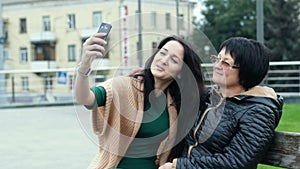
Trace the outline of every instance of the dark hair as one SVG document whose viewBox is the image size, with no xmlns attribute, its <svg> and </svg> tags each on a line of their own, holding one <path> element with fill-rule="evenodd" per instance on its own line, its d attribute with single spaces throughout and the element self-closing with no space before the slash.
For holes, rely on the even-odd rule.
<svg viewBox="0 0 300 169">
<path fill-rule="evenodd" d="M 148 102 L 150 92 L 154 89 L 154 79 L 152 74 L 150 68 L 155 56 L 164 45 L 168 42 L 173 40 L 179 42 L 183 46 L 184 50 L 184 57 L 183 59 L 184 63 L 181 72 L 181 78 L 179 79 L 177 78 L 168 86 L 167 91 L 169 91 L 172 98 L 173 98 L 174 104 L 178 113 L 177 134 L 178 137 L 176 141 L 177 145 L 173 148 L 169 157 L 169 161 L 173 158 L 178 157 L 181 153 L 184 144 L 184 140 L 182 136 L 187 134 L 187 132 L 191 129 L 192 125 L 191 121 L 187 119 L 195 119 L 197 114 L 202 101 L 201 97 L 203 97 L 205 89 L 204 80 L 202 74 L 200 57 L 198 55 L 195 51 L 192 45 L 182 38 L 173 35 L 165 38 L 160 42 L 157 49 L 151 57 L 147 61 L 145 65 L 144 74 L 145 85 L 144 96 L 145 103 Z M 196 86 L 197 92 L 193 91 L 194 87 L 192 86 Z M 190 117 L 188 118 L 183 118 L 180 114 L 184 115 L 184 117 Z M 190 111 L 186 110 L 187 108 L 190 110 L 196 110 L 194 111 Z"/>
<path fill-rule="evenodd" d="M 186 89 L 191 89 L 189 85 L 193 85 L 191 84 L 196 81 L 198 88 L 199 93 L 196 94 L 200 97 L 204 90 L 204 80 L 202 74 L 201 65 L 200 67 L 201 62 L 200 58 L 190 43 L 179 37 L 175 35 L 172 35 L 165 38 L 159 43 L 158 47 L 154 53 L 147 61 L 145 64 L 145 71 L 144 69 L 145 81 L 148 83 L 145 83 L 145 100 L 147 101 L 149 94 L 154 88 L 154 79 L 152 74 L 150 68 L 155 56 L 164 45 L 168 42 L 173 40 L 178 42 L 183 46 L 184 50 L 184 56 L 183 60 L 185 64 L 184 64 L 181 72 L 185 72 L 190 71 L 193 75 L 194 76 L 190 76 L 183 74 L 181 78 L 182 79 L 177 79 L 172 82 L 167 89 L 168 89 L 175 102 L 176 107 L 178 112 L 180 111 L 181 105 L 181 93 Z M 182 83 L 180 87 L 184 87 L 179 89 L 179 87 L 177 83 Z M 196 95 L 193 91 L 188 91 L 192 94 Z"/>
<path fill-rule="evenodd" d="M 226 47 L 225 53 L 229 52 L 232 57 L 235 61 L 234 64 L 239 66 L 239 83 L 243 86 L 245 90 L 247 90 L 261 83 L 268 71 L 269 67 L 269 55 L 270 53 L 268 49 L 260 42 L 242 37 L 233 37 L 224 41 L 220 46 L 220 50 Z"/>
</svg>

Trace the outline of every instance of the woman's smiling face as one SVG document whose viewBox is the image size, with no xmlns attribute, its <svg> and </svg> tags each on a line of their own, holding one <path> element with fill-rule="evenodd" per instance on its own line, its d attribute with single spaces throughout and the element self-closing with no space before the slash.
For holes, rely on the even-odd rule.
<svg viewBox="0 0 300 169">
<path fill-rule="evenodd" d="M 232 65 L 234 65 L 234 60 L 230 54 L 230 52 L 225 53 L 226 49 L 227 48 L 223 48 L 218 55 L 218 56 L 221 60 L 218 61 L 214 63 L 213 68 L 213 72 L 212 81 L 222 87 L 229 88 L 237 85 L 240 86 L 239 81 L 239 69 L 230 69 L 226 67 L 225 69 L 221 62 L 224 61 L 231 64 Z"/>
<path fill-rule="evenodd" d="M 151 65 L 151 71 L 155 79 L 164 80 L 169 81 L 176 77 L 180 75 L 180 72 L 182 68 L 183 64 L 184 53 L 184 49 L 182 45 L 178 42 L 174 40 L 170 40 L 172 41 L 167 42 L 158 52 L 155 56 L 153 61 Z"/>
</svg>

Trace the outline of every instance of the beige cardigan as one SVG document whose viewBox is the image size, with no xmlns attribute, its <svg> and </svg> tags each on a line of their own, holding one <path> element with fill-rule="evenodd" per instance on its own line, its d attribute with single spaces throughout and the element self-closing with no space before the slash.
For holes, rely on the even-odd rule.
<svg viewBox="0 0 300 169">
<path fill-rule="evenodd" d="M 138 79 L 130 77 L 117 77 L 100 84 L 106 89 L 106 101 L 105 106 L 96 108 L 92 112 L 92 121 L 94 132 L 98 136 L 99 144 L 99 151 L 91 164 L 90 163 L 89 169 L 108 169 L 116 167 L 126 152 L 130 144 L 133 140 L 139 130 L 143 118 L 144 102 L 144 92 L 143 94 L 144 85 L 142 79 Z M 170 127 L 168 136 L 161 144 L 157 152 L 157 158 L 158 156 L 157 164 L 161 164 L 165 163 L 172 147 L 173 147 L 175 138 L 177 121 L 176 123 L 177 113 L 176 108 L 172 105 L 173 101 L 169 93 L 167 97 Z"/>
</svg>

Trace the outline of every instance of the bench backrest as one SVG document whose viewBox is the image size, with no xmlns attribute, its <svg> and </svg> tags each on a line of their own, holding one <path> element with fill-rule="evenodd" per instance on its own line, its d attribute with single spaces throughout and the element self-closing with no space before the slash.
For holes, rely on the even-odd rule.
<svg viewBox="0 0 300 169">
<path fill-rule="evenodd" d="M 266 155 L 264 157 L 260 163 L 273 166 L 289 168 L 298 169 L 300 169 L 300 133 L 286 132 L 276 131 L 274 140 Z"/>
</svg>

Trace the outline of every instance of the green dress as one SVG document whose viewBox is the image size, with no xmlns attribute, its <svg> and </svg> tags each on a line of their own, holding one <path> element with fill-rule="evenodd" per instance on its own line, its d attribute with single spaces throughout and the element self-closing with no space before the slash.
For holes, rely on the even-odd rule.
<svg viewBox="0 0 300 169">
<path fill-rule="evenodd" d="M 129 147 L 125 155 L 119 163 L 117 168 L 124 169 L 157 169 L 157 166 L 155 165 L 156 155 L 157 150 L 162 140 L 165 139 L 168 134 L 169 122 L 169 116 L 166 104 L 166 99 L 165 95 L 163 95 L 157 98 L 156 98 L 149 102 L 145 104 L 144 109 L 143 122 L 135 138 Z M 103 106 L 105 103 L 106 93 L 104 87 L 93 87 L 92 89 L 95 94 L 98 106 Z"/>
</svg>

